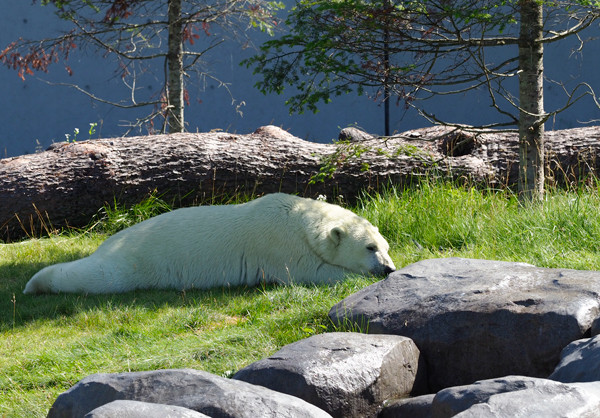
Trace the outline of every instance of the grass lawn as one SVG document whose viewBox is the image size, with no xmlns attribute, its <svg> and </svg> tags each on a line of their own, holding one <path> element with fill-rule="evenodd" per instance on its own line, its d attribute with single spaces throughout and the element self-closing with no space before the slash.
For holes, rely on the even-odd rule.
<svg viewBox="0 0 600 418">
<path fill-rule="evenodd" d="M 86 232 L 0 245 L 0 416 L 44 417 L 57 395 L 88 374 L 190 367 L 228 377 L 247 364 L 272 354 L 282 346 L 317 333 L 335 330 L 327 318 L 328 309 L 343 298 L 374 282 L 376 278 L 353 276 L 334 286 L 261 286 L 254 288 L 224 288 L 207 291 L 139 291 L 116 295 L 55 295 L 25 296 L 21 292 L 29 278 L 44 265 L 80 258 L 93 252 L 106 236 L 100 232 Z M 378 226 L 391 245 L 391 255 L 398 268 L 422 259 L 453 256 L 527 262 L 540 266 L 600 270 L 600 197 L 597 189 L 550 192 L 543 205 L 522 206 L 514 196 L 504 191 L 483 191 L 446 184 L 423 183 L 420 187 L 366 198 L 352 209 Z M 104 230 L 113 231 L 132 211 L 121 212 L 103 225 Z"/>
</svg>

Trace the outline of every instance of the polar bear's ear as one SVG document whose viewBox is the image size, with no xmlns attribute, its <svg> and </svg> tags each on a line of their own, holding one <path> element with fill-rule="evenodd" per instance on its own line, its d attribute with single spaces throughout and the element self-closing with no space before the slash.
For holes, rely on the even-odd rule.
<svg viewBox="0 0 600 418">
<path fill-rule="evenodd" d="M 346 233 L 346 230 L 342 227 L 339 226 L 332 228 L 329 234 L 330 239 L 336 247 L 339 245 L 343 237 Z"/>
</svg>

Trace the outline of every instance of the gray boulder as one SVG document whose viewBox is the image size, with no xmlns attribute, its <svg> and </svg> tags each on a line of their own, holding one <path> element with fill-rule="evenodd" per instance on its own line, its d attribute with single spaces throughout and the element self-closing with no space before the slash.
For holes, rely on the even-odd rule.
<svg viewBox="0 0 600 418">
<path fill-rule="evenodd" d="M 465 418 L 509 418 L 521 417 L 525 418 L 536 417 L 550 418 L 577 417 L 597 417 L 600 410 L 600 382 L 578 383 L 566 384 L 546 379 L 534 378 L 519 376 L 510 376 L 498 379 L 480 381 L 471 385 L 448 388 L 437 393 L 433 399 L 432 408 L 432 418 L 460 417 Z"/>
<path fill-rule="evenodd" d="M 163 418 L 167 417 L 172 418 L 209 418 L 207 415 L 185 408 L 177 406 L 125 400 L 117 400 L 101 406 L 86 414 L 84 418 Z"/>
<path fill-rule="evenodd" d="M 404 417 L 409 418 L 431 418 L 432 414 L 432 405 L 435 394 L 429 394 L 415 397 L 391 400 L 387 401 L 379 415 L 378 418 L 400 418 Z"/>
<path fill-rule="evenodd" d="M 270 357 L 254 363 L 239 371 L 233 378 L 279 391 L 301 398 L 315 405 L 336 417 L 365 417 L 376 416 L 379 408 L 386 399 L 404 397 L 412 393 L 426 393 L 424 367 L 417 348 L 411 340 L 405 337 L 390 335 L 370 335 L 355 333 L 327 333 L 313 336 L 286 346 Z"/>
<path fill-rule="evenodd" d="M 558 381 L 566 383 L 573 382 L 583 382 L 600 381 L 600 335 L 589 339 L 584 339 L 573 342 L 563 349 L 560 362 L 549 378 Z"/>
<path fill-rule="evenodd" d="M 475 381 L 514 374 L 547 378 L 559 361 L 561 350 L 571 342 L 585 337 L 600 312 L 600 272 L 538 268 L 528 264 L 481 260 L 450 258 L 425 260 L 408 266 L 393 273 L 386 279 L 370 286 L 336 304 L 328 314 L 335 324 L 350 322 L 367 328 L 369 333 L 393 334 L 407 336 L 415 342 L 427 362 L 429 386 L 434 392 L 447 387 L 471 383 Z"/>
<path fill-rule="evenodd" d="M 245 382 L 223 378 L 206 372 L 187 369 L 109 374 L 97 374 L 88 376 L 58 397 L 49 411 L 48 418 L 61 417 L 82 417 L 92 410 L 116 400 L 135 400 L 143 402 L 180 406 L 205 414 L 214 418 L 221 417 L 235 418 L 276 417 L 330 417 L 327 413 L 300 399 L 261 387 L 252 385 Z"/>
<path fill-rule="evenodd" d="M 600 316 L 593 321 L 591 329 L 591 333 L 590 336 L 594 336 L 600 334 Z"/>
</svg>

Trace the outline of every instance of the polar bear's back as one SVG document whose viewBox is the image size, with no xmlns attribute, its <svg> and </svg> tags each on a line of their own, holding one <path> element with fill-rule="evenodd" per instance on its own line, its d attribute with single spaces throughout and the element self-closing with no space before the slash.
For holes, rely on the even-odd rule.
<svg viewBox="0 0 600 418">
<path fill-rule="evenodd" d="M 287 277 L 300 274 L 296 271 L 290 273 L 289 268 L 314 270 L 313 264 L 318 261 L 310 260 L 311 249 L 307 248 L 304 220 L 299 218 L 303 208 L 297 208 L 305 199 L 275 194 L 242 204 L 217 206 L 202 206 L 179 209 L 150 219 L 120 232 L 107 239 L 92 256 L 108 260 L 119 266 L 128 266 L 129 270 L 122 272 L 124 281 L 133 280 L 144 283 L 145 287 L 207 288 L 226 283 L 230 285 L 254 285 L 259 281 L 285 281 Z"/>
</svg>

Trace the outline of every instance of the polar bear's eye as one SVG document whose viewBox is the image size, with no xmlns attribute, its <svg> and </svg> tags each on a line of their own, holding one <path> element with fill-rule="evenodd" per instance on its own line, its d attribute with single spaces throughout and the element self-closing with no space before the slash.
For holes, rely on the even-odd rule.
<svg viewBox="0 0 600 418">
<path fill-rule="evenodd" d="M 366 247 L 368 251 L 372 252 L 376 252 L 377 251 L 377 247 L 374 245 L 369 245 Z"/>
</svg>

